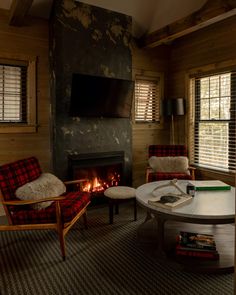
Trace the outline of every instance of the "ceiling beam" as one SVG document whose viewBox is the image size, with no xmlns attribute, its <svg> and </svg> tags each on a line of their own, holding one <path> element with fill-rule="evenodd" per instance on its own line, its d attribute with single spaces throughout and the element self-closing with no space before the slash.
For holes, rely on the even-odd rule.
<svg viewBox="0 0 236 295">
<path fill-rule="evenodd" d="M 12 0 L 9 16 L 9 25 L 16 26 L 22 26 L 24 23 L 24 19 L 28 12 L 33 2 L 33 0 Z"/>
<path fill-rule="evenodd" d="M 199 10 L 191 14 L 160 29 L 141 38 L 139 43 L 141 47 L 146 48 L 152 48 L 158 46 L 162 44 L 168 44 L 172 41 L 178 38 L 193 32 L 210 25 L 225 19 L 231 16 L 236 15 L 236 0 L 208 0 Z"/>
</svg>

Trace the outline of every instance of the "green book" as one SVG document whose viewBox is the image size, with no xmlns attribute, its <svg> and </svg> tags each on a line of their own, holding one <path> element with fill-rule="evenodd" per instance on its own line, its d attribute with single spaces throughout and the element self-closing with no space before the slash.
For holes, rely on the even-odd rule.
<svg viewBox="0 0 236 295">
<path fill-rule="evenodd" d="M 231 186 L 219 180 L 198 180 L 194 181 L 190 181 L 188 182 L 194 186 L 196 191 L 204 191 L 221 190 L 231 190 Z"/>
</svg>

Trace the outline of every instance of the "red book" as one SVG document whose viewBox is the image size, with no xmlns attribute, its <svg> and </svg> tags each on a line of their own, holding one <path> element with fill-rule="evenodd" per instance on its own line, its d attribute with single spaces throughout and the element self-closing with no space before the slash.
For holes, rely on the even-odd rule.
<svg viewBox="0 0 236 295">
<path fill-rule="evenodd" d="M 204 251 L 186 250 L 176 248 L 176 255 L 178 256 L 202 258 L 204 259 L 217 260 L 219 259 L 219 253 L 216 251 Z"/>
<path fill-rule="evenodd" d="M 215 250 L 210 249 L 196 248 L 187 247 L 183 246 L 180 244 L 176 244 L 176 249 L 181 250 L 192 251 L 201 252 L 214 253 L 212 254 L 216 253 L 215 254 L 219 252 L 215 249 Z"/>
</svg>

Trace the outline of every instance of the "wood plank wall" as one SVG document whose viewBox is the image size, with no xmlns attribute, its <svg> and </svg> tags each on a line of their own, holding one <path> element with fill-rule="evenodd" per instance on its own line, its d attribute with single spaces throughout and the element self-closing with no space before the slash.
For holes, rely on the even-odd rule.
<svg viewBox="0 0 236 295">
<path fill-rule="evenodd" d="M 38 158 L 43 169 L 43 170 L 48 171 L 51 167 L 50 134 L 50 107 L 49 84 L 49 65 L 48 54 L 49 48 L 48 25 L 48 21 L 35 18 L 27 18 L 26 21 L 27 25 L 20 27 L 8 26 L 8 11 L 4 10 L 0 10 L 0 55 L 22 55 L 33 56 L 37 57 L 37 120 L 39 125 L 37 133 L 25 134 L 20 133 L 16 134 L 0 134 L 0 165 L 12 161 L 33 155 Z"/>
<path fill-rule="evenodd" d="M 135 124 L 133 121 L 132 128 L 132 150 L 133 172 L 132 170 L 133 178 L 133 186 L 137 187 L 145 182 L 145 173 L 148 162 L 148 145 L 154 144 L 169 143 L 169 126 L 164 123 L 160 128 L 155 125 L 149 124 Z M 165 80 L 167 76 L 168 52 L 168 48 L 164 47 L 160 47 L 156 50 L 157 49 L 140 49 L 134 45 L 132 52 L 132 65 L 133 72 L 142 70 L 145 71 L 150 71 L 162 73 L 164 74 L 164 85 L 167 84 Z M 164 90 L 163 96 L 165 96 L 165 88 Z"/>
<path fill-rule="evenodd" d="M 199 71 L 207 67 L 216 68 L 221 64 L 233 64 L 236 60 L 236 38 L 234 38 L 236 31 L 236 17 L 232 17 L 226 20 L 210 26 L 175 41 L 171 46 L 171 53 L 169 66 L 168 85 L 167 87 L 169 96 L 184 97 L 188 100 L 186 93 L 187 84 L 186 77 L 188 72 L 192 71 L 192 69 L 199 68 Z M 185 118 L 179 118 L 177 123 L 176 136 L 179 142 L 187 143 L 188 130 L 187 117 L 186 115 Z M 198 178 L 219 178 L 233 185 L 234 185 L 234 175 L 223 174 L 219 173 L 210 173 L 210 171 L 202 170 L 197 172 Z"/>
</svg>

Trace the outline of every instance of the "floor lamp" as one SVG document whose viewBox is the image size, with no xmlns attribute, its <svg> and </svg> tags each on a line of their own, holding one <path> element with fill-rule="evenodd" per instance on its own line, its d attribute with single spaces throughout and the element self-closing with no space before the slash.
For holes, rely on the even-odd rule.
<svg viewBox="0 0 236 295">
<path fill-rule="evenodd" d="M 163 115 L 166 116 L 171 116 L 171 142 L 174 146 L 175 142 L 175 131 L 174 120 L 174 116 L 183 115 L 185 114 L 185 102 L 183 98 L 178 98 L 176 99 L 169 99 L 163 100 L 162 105 L 163 105 L 162 110 Z"/>
</svg>

